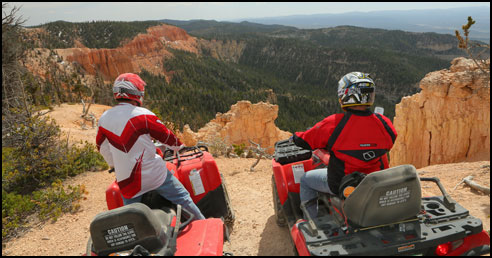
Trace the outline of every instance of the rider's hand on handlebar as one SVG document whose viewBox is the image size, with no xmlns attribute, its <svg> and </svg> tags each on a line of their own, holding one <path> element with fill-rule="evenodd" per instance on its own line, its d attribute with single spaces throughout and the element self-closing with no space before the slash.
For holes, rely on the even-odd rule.
<svg viewBox="0 0 492 258">
<path fill-rule="evenodd" d="M 179 146 L 169 146 L 169 149 L 173 150 L 174 153 L 178 152 L 186 146 L 183 144 Z"/>
</svg>

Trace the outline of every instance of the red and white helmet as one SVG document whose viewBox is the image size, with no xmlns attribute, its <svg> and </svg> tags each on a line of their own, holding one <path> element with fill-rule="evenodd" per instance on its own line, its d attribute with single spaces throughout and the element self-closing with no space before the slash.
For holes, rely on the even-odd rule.
<svg viewBox="0 0 492 258">
<path fill-rule="evenodd" d="M 131 73 L 123 73 L 116 78 L 113 87 L 113 91 L 114 99 L 118 100 L 119 99 L 123 99 L 134 100 L 138 102 L 139 106 L 141 106 L 143 101 L 144 91 L 146 84 L 137 74 Z"/>
</svg>

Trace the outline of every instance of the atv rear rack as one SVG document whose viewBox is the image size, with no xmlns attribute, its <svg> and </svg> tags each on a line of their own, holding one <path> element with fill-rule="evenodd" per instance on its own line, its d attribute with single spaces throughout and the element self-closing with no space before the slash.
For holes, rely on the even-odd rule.
<svg viewBox="0 0 492 258">
<path fill-rule="evenodd" d="M 444 196 L 422 197 L 422 209 L 420 214 L 402 221 L 381 225 L 363 228 L 346 221 L 346 224 L 337 219 L 333 211 L 325 211 L 324 215 L 311 219 L 301 203 L 301 209 L 306 214 L 307 220 L 295 224 L 304 237 L 307 249 L 311 255 L 413 255 L 417 254 L 424 255 L 433 255 L 436 246 L 449 242 L 457 241 L 482 232 L 483 226 L 481 220 L 471 216 L 467 210 L 452 199 L 446 192 L 437 178 L 420 178 L 421 181 L 431 181 L 436 183 Z M 330 206 L 327 195 L 323 195 L 319 198 L 326 208 Z"/>
</svg>

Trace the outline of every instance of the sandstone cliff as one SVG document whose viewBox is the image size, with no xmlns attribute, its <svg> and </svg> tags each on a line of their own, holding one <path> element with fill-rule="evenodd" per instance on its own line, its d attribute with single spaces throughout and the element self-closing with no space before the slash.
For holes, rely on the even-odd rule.
<svg viewBox="0 0 492 258">
<path fill-rule="evenodd" d="M 231 106 L 231 110 L 226 113 L 217 113 L 216 117 L 195 133 L 186 125 L 179 137 L 187 146 L 194 146 L 198 141 L 211 142 L 217 139 L 223 139 L 226 144 L 239 144 L 243 143 L 249 146 L 249 140 L 259 144 L 264 148 L 272 147 L 266 151 L 271 154 L 275 151 L 273 147 L 277 141 L 286 139 L 290 137 L 291 133 L 283 131 L 276 127 L 274 122 L 278 115 L 278 106 L 262 102 L 254 104 L 248 101 L 240 101 Z"/>
<path fill-rule="evenodd" d="M 490 76 L 483 73 L 478 69 L 471 59 L 457 58 L 451 62 L 451 68 L 427 74 L 420 82 L 421 92 L 409 97 L 404 97 L 396 107 L 395 112 L 394 125 L 398 133 L 398 137 L 394 146 L 390 153 L 390 167 L 402 164 L 412 164 L 418 168 L 430 165 L 468 161 L 490 160 Z"/>
<path fill-rule="evenodd" d="M 113 49 L 90 49 L 77 42 L 77 47 L 64 49 L 55 49 L 54 52 L 64 61 L 59 63 L 59 69 L 67 72 L 71 72 L 75 70 L 80 70 L 87 76 L 93 76 L 99 73 L 107 81 L 113 81 L 119 74 L 127 72 L 140 73 L 143 68 L 152 73 L 166 76 L 169 81 L 172 73 L 165 71 L 162 61 L 173 56 L 168 50 L 170 48 L 184 50 L 198 54 L 198 46 L 197 39 L 189 35 L 182 29 L 174 26 L 166 25 L 161 25 L 148 28 L 146 34 L 140 34 L 120 47 Z M 48 69 L 43 65 L 36 64 L 36 61 L 32 59 L 27 60 L 33 64 L 24 64 L 37 75 L 43 76 L 46 73 L 38 70 Z M 47 52 L 47 50 L 38 48 L 33 52 Z"/>
<path fill-rule="evenodd" d="M 84 48 L 60 49 L 56 52 L 69 62 L 75 62 L 82 66 L 87 73 L 94 75 L 98 70 L 103 75 L 104 79 L 112 80 L 122 73 L 128 72 L 139 73 L 143 68 L 155 74 L 167 75 L 163 67 L 163 59 L 173 56 L 166 48 L 172 48 L 186 50 L 192 52 L 197 53 L 197 47 L 196 38 L 190 36 L 182 29 L 168 25 L 161 25 L 159 26 L 151 27 L 147 29 L 147 34 L 139 34 L 132 40 L 119 48 L 113 49 L 92 49 Z"/>
</svg>

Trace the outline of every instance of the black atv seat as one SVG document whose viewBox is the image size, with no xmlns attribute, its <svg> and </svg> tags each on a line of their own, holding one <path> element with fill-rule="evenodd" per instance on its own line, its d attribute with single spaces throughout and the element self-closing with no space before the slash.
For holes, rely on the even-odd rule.
<svg viewBox="0 0 492 258">
<path fill-rule="evenodd" d="M 420 182 L 414 165 L 402 165 L 375 172 L 368 174 L 345 201 L 343 205 L 344 213 L 348 220 L 362 227 L 367 227 L 392 223 L 407 219 L 415 216 L 420 213 L 421 205 L 421 189 Z"/>
<path fill-rule="evenodd" d="M 173 215 L 157 209 L 153 210 L 141 203 L 134 203 L 98 214 L 90 224 L 90 230 L 93 246 L 93 250 L 96 254 L 104 256 L 116 252 L 133 249 L 137 244 L 142 246 L 151 252 L 156 253 L 164 248 L 167 248 L 173 230 L 170 226 Z"/>
</svg>

